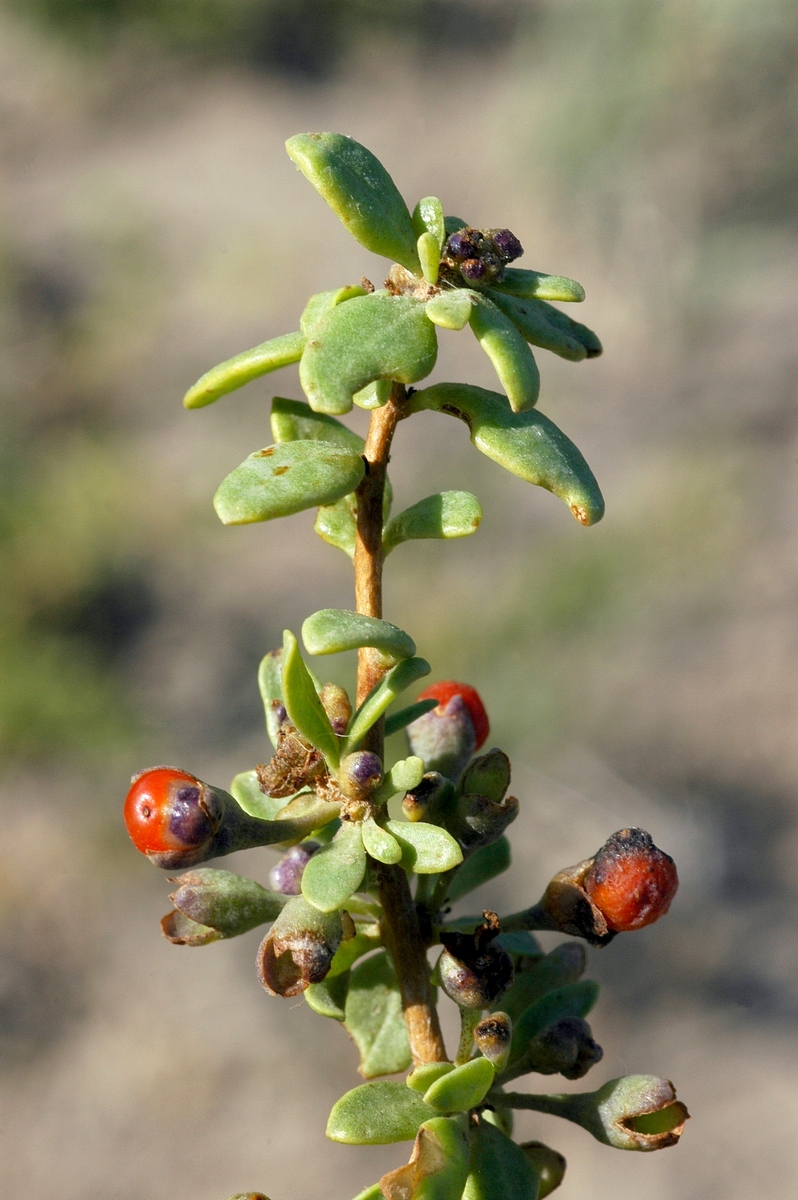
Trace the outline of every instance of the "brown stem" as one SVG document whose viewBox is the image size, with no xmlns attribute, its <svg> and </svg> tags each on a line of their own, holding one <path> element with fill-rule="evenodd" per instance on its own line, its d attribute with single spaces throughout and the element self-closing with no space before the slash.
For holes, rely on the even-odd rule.
<svg viewBox="0 0 798 1200">
<path fill-rule="evenodd" d="M 436 1008 L 433 1002 L 425 946 L 405 872 L 400 866 L 388 866 L 372 860 L 383 910 L 382 926 L 385 943 L 393 958 L 402 997 L 403 1008 L 414 1063 L 445 1061 L 447 1057 Z M 391 444 L 397 423 L 403 417 L 404 387 L 394 383 L 389 402 L 372 412 L 364 453 L 366 473 L 357 491 L 357 525 L 354 562 L 356 608 L 360 614 L 382 618 L 382 539 L 384 491 Z M 366 648 L 358 651 L 357 704 L 361 703 L 385 673 L 384 663 L 373 649 Z M 364 742 L 364 747 L 382 756 L 384 752 L 384 723 L 381 719 L 372 729 Z"/>
</svg>

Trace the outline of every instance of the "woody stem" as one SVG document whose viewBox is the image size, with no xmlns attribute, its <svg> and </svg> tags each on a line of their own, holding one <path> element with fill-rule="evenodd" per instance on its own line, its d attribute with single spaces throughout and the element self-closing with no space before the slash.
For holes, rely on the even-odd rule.
<svg viewBox="0 0 798 1200">
<path fill-rule="evenodd" d="M 447 1060 L 436 1008 L 433 1004 L 426 950 L 405 872 L 400 865 L 387 865 L 370 860 L 383 910 L 382 929 L 385 944 L 392 956 L 397 974 L 413 1060 L 415 1064 Z M 357 517 L 354 563 L 356 608 L 360 614 L 382 619 L 382 575 L 384 558 L 382 549 L 383 505 L 391 443 L 397 425 L 404 415 L 405 388 L 395 382 L 388 402 L 372 412 L 364 453 L 366 472 L 356 493 Z M 375 649 L 364 648 L 359 651 L 357 679 L 357 705 L 361 704 L 384 674 L 386 669 Z M 363 748 L 384 757 L 384 722 L 381 718 L 364 740 Z"/>
</svg>

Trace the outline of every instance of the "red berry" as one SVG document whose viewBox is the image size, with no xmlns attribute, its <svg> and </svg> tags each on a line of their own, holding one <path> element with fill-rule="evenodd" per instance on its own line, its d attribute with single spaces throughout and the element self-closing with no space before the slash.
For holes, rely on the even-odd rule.
<svg viewBox="0 0 798 1200">
<path fill-rule="evenodd" d="M 623 829 L 611 836 L 597 854 L 582 886 L 592 902 L 602 913 L 610 930 L 618 932 L 635 930 L 651 924 L 666 914 L 678 888 L 678 875 L 673 859 L 655 846 L 649 834 L 641 829 Z"/>
<path fill-rule="evenodd" d="M 220 822 L 207 795 L 206 785 L 189 773 L 172 767 L 154 767 L 134 777 L 124 805 L 124 817 L 129 836 L 138 850 L 149 856 L 181 856 L 179 865 L 189 865 L 184 852 L 201 851 L 210 844 Z M 162 865 L 174 865 L 165 861 Z"/>
<path fill-rule="evenodd" d="M 452 681 L 442 681 L 427 688 L 419 694 L 418 700 L 435 699 L 439 702 L 439 707 L 445 706 L 453 696 L 460 695 L 467 708 L 474 726 L 475 738 L 475 750 L 479 749 L 486 741 L 490 731 L 489 721 L 485 708 L 477 691 L 469 685 Z"/>
</svg>

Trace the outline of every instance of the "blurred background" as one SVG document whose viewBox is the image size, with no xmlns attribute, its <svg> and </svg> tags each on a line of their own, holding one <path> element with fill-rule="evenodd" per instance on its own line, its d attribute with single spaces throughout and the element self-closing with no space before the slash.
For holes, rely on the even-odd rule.
<svg viewBox="0 0 798 1200">
<path fill-rule="evenodd" d="M 473 540 L 402 546 L 389 561 L 387 617 L 411 631 L 436 674 L 475 683 L 491 712 L 494 742 L 510 752 L 523 813 L 514 827 L 514 868 L 476 899 L 505 911 L 534 901 L 554 870 L 590 855 L 614 829 L 640 823 L 677 859 L 683 885 L 667 921 L 591 954 L 590 972 L 605 984 L 592 1024 L 606 1056 L 587 1084 L 638 1070 L 673 1078 L 694 1116 L 678 1149 L 654 1156 L 620 1154 L 551 1118 L 522 1114 L 517 1129 L 556 1144 L 570 1159 L 561 1200 L 740 1200 L 798 1184 L 798 1013 L 796 732 L 798 668 L 796 323 L 798 224 L 798 7 L 786 0 L 4 0 L 0 5 L 0 403 L 0 727 L 2 839 L 0 855 L 0 1195 L 46 1200 L 218 1200 L 255 1187 L 280 1200 L 346 1199 L 405 1158 L 406 1146 L 354 1151 L 324 1141 L 327 1109 L 356 1080 L 354 1048 L 298 1002 L 268 999 L 253 974 L 258 933 L 200 950 L 172 948 L 158 934 L 169 886 L 127 843 L 119 810 L 132 770 L 171 761 L 220 783 L 269 756 L 255 677 L 259 657 L 318 607 L 351 604 L 349 560 L 314 537 L 311 513 L 266 526 L 224 530 L 210 507 L 214 487 L 250 451 L 267 443 L 270 395 L 301 396 L 293 367 L 197 413 L 181 410 L 184 389 L 217 360 L 295 326 L 306 294 L 385 273 L 385 265 L 353 242 L 283 153 L 283 139 L 298 130 L 340 130 L 366 143 L 387 165 L 410 204 L 430 192 L 473 225 L 509 225 L 527 247 L 522 266 L 578 277 L 588 293 L 577 315 L 601 334 L 605 357 L 575 366 L 541 352 L 542 408 L 580 445 L 606 492 L 605 522 L 585 531 L 556 499 L 505 474 L 471 449 L 462 425 L 428 413 L 399 429 L 393 471 L 397 509 L 441 487 L 465 487 L 482 497 L 486 518 Z M 495 386 L 488 363 L 468 335 L 444 334 L 436 377 Z M 264 880 L 273 858 L 266 850 L 224 864 Z"/>
</svg>

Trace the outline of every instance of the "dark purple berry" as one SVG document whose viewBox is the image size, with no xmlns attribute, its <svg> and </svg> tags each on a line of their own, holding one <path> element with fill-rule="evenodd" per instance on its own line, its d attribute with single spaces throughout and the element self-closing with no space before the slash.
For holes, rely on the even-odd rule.
<svg viewBox="0 0 798 1200">
<path fill-rule="evenodd" d="M 508 229 L 501 229 L 494 232 L 492 239 L 496 253 L 505 262 L 510 262 L 522 256 L 523 254 L 523 248 L 517 237 Z"/>
<path fill-rule="evenodd" d="M 462 276 L 466 281 L 476 283 L 482 281 L 485 277 L 487 273 L 487 266 L 481 259 L 475 258 L 469 258 L 460 264 L 460 271 Z"/>
<path fill-rule="evenodd" d="M 318 843 L 314 842 L 304 842 L 290 848 L 280 861 L 270 870 L 269 880 L 272 890 L 288 895 L 298 895 L 301 891 L 301 880 L 305 867 L 315 851 L 319 848 Z"/>
</svg>

